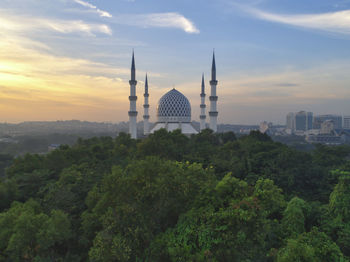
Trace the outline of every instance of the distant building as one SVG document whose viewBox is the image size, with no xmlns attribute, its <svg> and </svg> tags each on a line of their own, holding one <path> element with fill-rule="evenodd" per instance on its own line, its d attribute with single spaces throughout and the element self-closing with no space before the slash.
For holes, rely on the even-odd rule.
<svg viewBox="0 0 350 262">
<path fill-rule="evenodd" d="M 344 139 L 342 136 L 330 135 L 309 135 L 306 137 L 306 141 L 310 143 L 316 143 L 330 145 L 339 145 L 344 143 Z"/>
<path fill-rule="evenodd" d="M 312 127 L 313 113 L 311 112 L 301 111 L 295 114 L 295 130 L 298 131 L 306 131 L 312 129 Z"/>
<path fill-rule="evenodd" d="M 273 126 L 273 124 L 269 122 L 264 121 L 260 123 L 259 130 L 261 133 L 265 133 L 270 134 L 271 130 Z"/>
<path fill-rule="evenodd" d="M 313 128 L 316 129 L 321 129 L 321 127 L 322 123 L 328 120 L 329 120 L 333 121 L 334 125 L 334 129 L 342 129 L 343 125 L 342 126 L 343 119 L 342 121 L 342 116 L 340 115 L 326 114 L 328 115 L 319 115 L 314 117 L 313 122 Z"/>
<path fill-rule="evenodd" d="M 319 129 L 315 129 L 312 131 L 319 131 L 319 134 L 313 134 L 310 132 L 306 137 L 306 141 L 310 143 L 317 143 L 331 145 L 338 145 L 342 144 L 347 143 L 348 138 L 348 134 L 344 131 L 340 131 L 335 129 L 335 125 L 334 120 L 326 120 L 321 123 L 321 128 Z"/>
<path fill-rule="evenodd" d="M 50 152 L 59 148 L 60 146 L 60 144 L 50 144 L 48 147 L 48 152 Z"/>
<path fill-rule="evenodd" d="M 350 116 L 344 116 L 343 121 L 343 128 L 346 129 L 350 129 Z"/>
<path fill-rule="evenodd" d="M 290 134 L 291 133 L 295 130 L 295 114 L 292 112 L 291 112 L 287 114 L 286 121 L 286 128 L 290 130 Z"/>
<path fill-rule="evenodd" d="M 294 113 L 292 112 L 287 114 L 286 121 L 286 133 L 290 134 L 294 134 L 294 133 L 298 134 L 302 134 L 306 131 L 312 129 L 313 118 L 313 114 L 312 112 L 300 111 L 301 112 Z"/>
<path fill-rule="evenodd" d="M 325 135 L 327 134 L 329 135 L 334 133 L 334 121 L 332 120 L 327 120 L 323 122 L 322 121 L 320 132 L 321 135 Z"/>
</svg>

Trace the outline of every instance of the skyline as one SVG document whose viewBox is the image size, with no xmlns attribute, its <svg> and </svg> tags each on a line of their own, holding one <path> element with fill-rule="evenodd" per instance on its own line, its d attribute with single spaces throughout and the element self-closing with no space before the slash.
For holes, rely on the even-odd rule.
<svg viewBox="0 0 350 262">
<path fill-rule="evenodd" d="M 158 2 L 153 0 L 147 2 L 124 0 L 113 1 L 51 0 L 5 0 L 0 5 L 0 37 L 0 122 L 14 122 L 44 120 L 66 120 L 73 119 L 114 122 L 127 121 L 130 70 L 132 48 L 135 52 L 139 121 L 141 121 L 145 74 L 148 73 L 150 100 L 150 122 L 156 122 L 155 110 L 159 98 L 174 86 L 190 99 L 192 110 L 192 119 L 199 122 L 201 81 L 203 71 L 205 75 L 206 94 L 208 98 L 212 51 L 215 47 L 218 84 L 218 123 L 245 124 L 255 124 L 265 120 L 284 125 L 286 113 L 304 110 L 318 114 L 337 114 L 350 115 L 349 99 L 350 67 L 350 23 L 350 1 L 301 1 L 262 0 L 258 1 L 201 0 L 194 3 L 183 0 Z"/>
</svg>

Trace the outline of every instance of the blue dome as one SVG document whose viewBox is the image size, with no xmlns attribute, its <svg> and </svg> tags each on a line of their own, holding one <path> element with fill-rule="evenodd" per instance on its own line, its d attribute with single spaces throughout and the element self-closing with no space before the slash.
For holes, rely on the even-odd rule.
<svg viewBox="0 0 350 262">
<path fill-rule="evenodd" d="M 168 92 L 159 99 L 157 110 L 158 122 L 191 122 L 191 106 L 189 100 L 181 93 L 175 89 Z"/>
</svg>

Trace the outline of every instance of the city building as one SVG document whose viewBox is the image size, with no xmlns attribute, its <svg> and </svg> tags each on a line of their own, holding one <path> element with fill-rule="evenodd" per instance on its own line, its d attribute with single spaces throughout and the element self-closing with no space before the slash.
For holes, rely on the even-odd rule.
<svg viewBox="0 0 350 262">
<path fill-rule="evenodd" d="M 312 129 L 313 121 L 313 113 L 311 112 L 302 111 L 295 113 L 291 112 L 287 114 L 286 121 L 286 133 L 291 134 L 295 134 L 293 133 L 300 134 L 304 134 L 305 131 L 310 130 Z"/>
<path fill-rule="evenodd" d="M 349 129 L 350 131 L 350 116 L 344 116 L 343 119 L 343 128 L 345 129 Z"/>
<path fill-rule="evenodd" d="M 291 112 L 287 114 L 286 121 L 286 130 L 288 134 L 292 134 L 295 130 L 295 114 L 292 112 Z"/>
<path fill-rule="evenodd" d="M 295 114 L 295 130 L 298 131 L 306 131 L 312 129 L 313 113 L 311 112 L 301 111 Z"/>
<path fill-rule="evenodd" d="M 313 122 L 313 129 L 321 129 L 321 124 L 326 121 L 328 120 L 332 120 L 334 124 L 334 129 L 342 129 L 343 125 L 342 124 L 343 120 L 341 115 L 338 115 L 329 114 L 325 115 L 318 115 L 314 117 Z"/>
<path fill-rule="evenodd" d="M 306 141 L 310 143 L 322 144 L 331 145 L 340 145 L 344 143 L 345 141 L 343 137 L 342 136 L 334 135 L 323 135 L 319 134 L 321 135 L 310 135 L 306 136 Z"/>
<path fill-rule="evenodd" d="M 148 99 L 150 94 L 149 93 L 148 79 L 146 75 L 144 98 L 144 131 L 144 135 L 148 135 L 149 133 L 153 133 L 159 129 L 164 128 L 169 131 L 180 129 L 182 133 L 187 135 L 196 134 L 199 132 L 193 125 L 191 121 L 191 105 L 189 100 L 179 91 L 174 88 L 161 97 L 159 100 L 157 108 L 157 121 L 152 129 L 149 126 L 149 107 L 150 107 Z M 137 83 L 136 78 L 136 71 L 134 55 L 133 52 L 132 57 L 130 89 L 130 94 L 129 99 L 130 103 L 129 116 L 129 132 L 132 138 L 137 139 L 137 117 L 138 113 L 136 109 L 136 103 L 137 99 L 136 92 L 136 87 Z M 216 132 L 217 132 L 217 119 L 218 115 L 217 106 L 218 97 L 216 91 L 217 86 L 216 71 L 215 54 L 213 53 L 210 84 L 211 90 L 209 100 L 210 101 L 209 122 L 209 128 Z M 205 101 L 205 95 L 204 74 L 202 77 L 201 94 L 200 92 L 201 102 L 200 106 L 201 110 L 200 121 L 200 130 L 202 130 L 206 127 L 205 118 L 206 120 L 205 110 L 206 106 Z"/>
<path fill-rule="evenodd" d="M 264 121 L 260 123 L 259 127 L 259 131 L 262 133 L 270 134 L 271 130 L 273 126 L 274 125 L 270 122 L 268 122 Z"/>
<path fill-rule="evenodd" d="M 334 121 L 332 120 L 327 120 L 323 122 L 322 121 L 320 132 L 321 135 L 332 134 L 334 131 Z"/>
</svg>

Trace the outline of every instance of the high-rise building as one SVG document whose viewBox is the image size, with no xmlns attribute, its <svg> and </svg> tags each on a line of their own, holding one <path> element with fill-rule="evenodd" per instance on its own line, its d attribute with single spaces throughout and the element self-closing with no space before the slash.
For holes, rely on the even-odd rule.
<svg viewBox="0 0 350 262">
<path fill-rule="evenodd" d="M 341 115 L 338 115 L 328 114 L 326 115 L 318 115 L 314 117 L 313 122 L 313 129 L 321 129 L 321 127 L 322 123 L 328 120 L 329 120 L 333 121 L 334 125 L 334 129 L 342 129 L 343 125 L 342 124 L 343 120 Z"/>
<path fill-rule="evenodd" d="M 313 113 L 311 112 L 302 111 L 295 113 L 291 112 L 287 114 L 286 119 L 286 128 L 289 133 L 299 132 L 306 131 L 312 129 L 313 119 Z"/>
<path fill-rule="evenodd" d="M 313 113 L 311 112 L 307 112 L 306 115 L 307 121 L 307 125 L 306 129 L 309 130 L 313 129 Z"/>
<path fill-rule="evenodd" d="M 344 116 L 343 121 L 343 128 L 346 129 L 350 129 L 350 116 Z"/>
<path fill-rule="evenodd" d="M 294 130 L 295 128 L 295 114 L 292 112 L 291 112 L 287 114 L 286 121 L 286 125 L 287 129 Z"/>
<path fill-rule="evenodd" d="M 295 130 L 298 131 L 306 131 L 307 120 L 306 119 L 306 113 L 305 111 L 301 111 L 295 114 Z"/>
<path fill-rule="evenodd" d="M 310 112 L 301 111 L 295 114 L 295 130 L 298 131 L 306 131 L 312 129 L 312 124 L 313 114 L 314 113 Z"/>
</svg>

